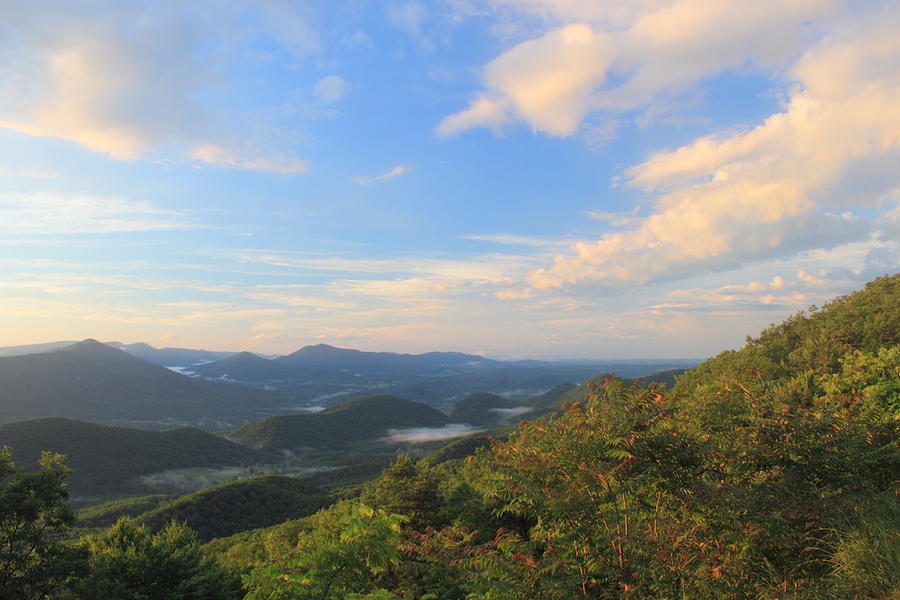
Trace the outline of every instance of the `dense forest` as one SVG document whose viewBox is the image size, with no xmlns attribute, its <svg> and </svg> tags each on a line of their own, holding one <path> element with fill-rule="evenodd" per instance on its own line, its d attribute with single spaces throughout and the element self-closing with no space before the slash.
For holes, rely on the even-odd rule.
<svg viewBox="0 0 900 600">
<path fill-rule="evenodd" d="M 258 513 L 270 495 L 283 523 L 219 538 L 240 529 L 202 519 L 204 545 L 187 525 L 154 517 L 123 517 L 110 528 L 79 539 L 64 539 L 76 521 L 64 489 L 69 470 L 61 456 L 45 454 L 41 471 L 29 472 L 14 464 L 8 451 L 0 455 L 0 512 L 4 525 L 0 542 L 0 598 L 71 598 L 452 600 L 659 599 L 888 599 L 900 597 L 900 446 L 900 274 L 873 280 L 865 289 L 770 326 L 741 349 L 723 353 L 676 377 L 674 386 L 601 377 L 552 399 L 565 401 L 557 411 L 548 397 L 545 415 L 507 429 L 490 440 L 477 436 L 457 442 L 421 461 L 402 455 L 374 481 L 343 492 L 330 506 L 305 517 L 322 497 L 316 488 L 287 487 L 280 479 L 264 479 L 267 490 L 246 520 L 268 524 Z M 487 417 L 503 402 L 478 396 L 462 408 Z M 198 522 L 198 515 L 184 516 L 172 501 L 153 512 Z M 241 487 L 230 487 L 229 497 L 240 495 Z M 298 507 L 287 506 L 296 494 Z"/>
</svg>

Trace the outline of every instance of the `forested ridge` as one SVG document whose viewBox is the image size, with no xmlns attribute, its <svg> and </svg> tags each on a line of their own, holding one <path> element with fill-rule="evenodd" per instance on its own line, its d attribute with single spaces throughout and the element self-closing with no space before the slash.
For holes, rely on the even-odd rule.
<svg viewBox="0 0 900 600">
<path fill-rule="evenodd" d="M 0 598 L 94 598 L 100 589 L 110 598 L 154 598 L 523 600 L 544 599 L 891 599 L 900 596 L 900 530 L 898 422 L 900 418 L 900 274 L 872 281 L 865 289 L 770 326 L 738 351 L 723 353 L 678 377 L 673 390 L 656 383 L 630 385 L 611 377 L 599 377 L 557 413 L 519 424 L 486 447 L 476 437 L 440 460 L 417 461 L 403 455 L 376 480 L 314 515 L 216 540 L 202 548 L 193 532 L 176 524 L 157 532 L 126 518 L 106 532 L 64 545 L 45 537 L 48 529 L 66 533 L 74 522 L 60 484 L 67 474 L 60 458 L 47 456 L 41 472 L 22 472 L 3 454 L 0 509 L 23 536 L 43 522 L 34 553 L 21 557 L 9 528 L 0 542 Z M 18 506 L 26 488 L 29 504 Z"/>
</svg>

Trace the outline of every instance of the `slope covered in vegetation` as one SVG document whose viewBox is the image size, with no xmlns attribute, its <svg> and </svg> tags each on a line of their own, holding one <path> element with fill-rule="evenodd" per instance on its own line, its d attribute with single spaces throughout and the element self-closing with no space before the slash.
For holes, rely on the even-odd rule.
<svg viewBox="0 0 900 600">
<path fill-rule="evenodd" d="M 389 428 L 422 427 L 440 427 L 449 423 L 449 419 L 441 412 L 426 405 L 393 396 L 375 395 L 356 399 L 316 413 L 305 413 L 269 417 L 243 426 L 229 434 L 229 438 L 248 447 L 263 450 L 305 450 L 313 448 L 332 448 L 345 446 L 360 442 L 369 442 L 387 436 Z"/>
<path fill-rule="evenodd" d="M 175 499 L 139 516 L 135 521 L 139 524 L 146 524 L 154 531 L 160 530 L 169 522 L 173 520 L 185 523 L 195 530 L 200 541 L 229 536 L 242 531 L 269 526 L 312 514 L 330 502 L 328 495 L 321 490 L 297 478 L 273 475 L 265 475 L 243 479 L 209 488 Z"/>
<path fill-rule="evenodd" d="M 897 496 L 900 353 L 896 315 L 900 300 L 896 276 L 876 280 L 864 290 L 769 329 L 738 352 L 722 354 L 681 377 L 676 394 L 658 385 L 639 386 L 604 377 L 583 388 L 588 392 L 557 415 L 524 423 L 465 461 L 450 461 L 434 466 L 398 462 L 357 501 L 345 502 L 284 529 L 272 529 L 268 544 L 250 534 L 221 547 L 231 564 L 258 565 L 247 580 L 250 598 L 318 594 L 330 568 L 353 563 L 335 594 L 362 593 L 381 598 L 460 598 L 548 599 L 593 598 L 811 599 L 894 598 L 900 591 L 900 511 Z"/>
<path fill-rule="evenodd" d="M 215 540 L 205 550 L 219 556 L 220 579 L 241 571 L 245 599 L 491 600 L 654 599 L 745 600 L 892 600 L 900 596 L 900 439 L 900 348 L 897 337 L 898 276 L 879 279 L 859 292 L 766 330 L 741 350 L 720 355 L 681 377 L 675 390 L 602 376 L 580 390 L 584 395 L 544 418 L 522 422 L 463 460 L 419 461 L 402 456 L 359 493 L 309 516 Z M 386 405 L 401 409 L 409 406 L 391 399 Z M 48 480 L 57 481 L 62 472 L 47 472 Z M 95 568 L 88 577 L 108 580 Z M 341 408 L 353 414 L 360 404 Z M 45 463 L 60 470 L 58 460 Z"/>
<path fill-rule="evenodd" d="M 0 425 L 0 446 L 6 445 L 12 447 L 14 460 L 23 467 L 34 468 L 43 451 L 52 451 L 66 455 L 68 464 L 74 471 L 70 480 L 70 490 L 77 495 L 97 494 L 104 495 L 115 491 L 140 475 L 176 468 L 250 464 L 271 461 L 268 456 L 211 434 L 192 428 L 181 428 L 160 432 L 108 426 L 61 418 L 41 418 Z"/>
</svg>

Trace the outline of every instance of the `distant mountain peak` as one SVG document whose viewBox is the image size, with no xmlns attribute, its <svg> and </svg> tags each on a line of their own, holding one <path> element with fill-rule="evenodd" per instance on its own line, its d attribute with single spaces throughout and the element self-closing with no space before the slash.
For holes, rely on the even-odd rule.
<svg viewBox="0 0 900 600">
<path fill-rule="evenodd" d="M 92 338 L 87 338 L 61 349 L 63 351 L 70 352 L 93 351 L 95 352 L 100 351 L 100 352 L 107 351 L 119 353 L 120 351 L 96 340 Z"/>
</svg>

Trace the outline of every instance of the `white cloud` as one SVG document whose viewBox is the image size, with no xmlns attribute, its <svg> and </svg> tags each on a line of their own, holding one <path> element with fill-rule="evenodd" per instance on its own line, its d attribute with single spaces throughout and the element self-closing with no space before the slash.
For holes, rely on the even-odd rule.
<svg viewBox="0 0 900 600">
<path fill-rule="evenodd" d="M 352 180 L 356 183 L 362 185 L 368 185 L 374 183 L 381 182 L 397 178 L 408 173 L 412 170 L 411 167 L 403 165 L 398 165 L 385 172 L 374 176 L 361 176 L 353 177 Z"/>
<path fill-rule="evenodd" d="M 447 135 L 475 126 L 497 127 L 515 116 L 529 123 L 534 130 L 558 136 L 570 135 L 575 131 L 588 110 L 593 89 L 603 82 L 609 62 L 611 44 L 607 36 L 595 34 L 587 25 L 575 24 L 548 33 L 541 38 L 522 43 L 496 59 L 485 68 L 484 79 L 490 91 L 486 96 L 476 99 L 467 110 L 447 118 L 437 127 L 438 134 Z"/>
<path fill-rule="evenodd" d="M 55 6 L 53 11 L 29 2 L 14 0 L 4 3 L 0 42 L 0 126 L 34 136 L 47 136 L 67 140 L 120 161 L 163 155 L 182 157 L 183 149 L 210 146 L 225 147 L 236 155 L 239 149 L 228 140 L 248 138 L 253 114 L 224 113 L 209 100 L 200 100 L 226 88 L 236 48 L 253 46 L 255 34 L 299 56 L 315 51 L 319 42 L 299 9 L 279 0 L 263 3 L 221 3 L 197 5 L 190 3 L 139 4 L 98 0 L 87 7 L 72 4 Z M 271 155 L 291 155 L 286 148 L 277 147 L 253 154 L 244 153 L 239 160 L 215 164 L 251 169 L 271 167 Z M 269 138 L 254 141 L 261 146 L 279 145 Z M 276 173 L 285 170 L 283 166 L 275 166 Z"/>
<path fill-rule="evenodd" d="M 871 20 L 860 20 L 818 43 L 805 54 L 789 74 L 798 84 L 792 89 L 784 109 L 749 131 L 701 138 L 676 150 L 658 153 L 628 171 L 628 184 L 656 196 L 655 211 L 629 231 L 606 234 L 599 241 L 576 244 L 574 255 L 558 256 L 553 266 L 532 272 L 528 280 L 535 288 L 551 288 L 587 280 L 611 287 L 655 281 L 711 270 L 733 268 L 745 262 L 795 254 L 806 249 L 834 247 L 867 236 L 887 219 L 869 220 L 848 211 L 865 206 L 877 212 L 897 206 L 892 192 L 900 182 L 896 166 L 900 156 L 900 69 L 900 9 Z"/>
<path fill-rule="evenodd" d="M 568 23 L 535 39 L 522 42 L 487 64 L 482 72 L 486 90 L 479 93 L 468 108 L 445 118 L 437 127 L 437 134 L 448 135 L 483 125 L 494 130 L 517 119 L 528 124 L 534 131 L 556 136 L 568 136 L 576 132 L 587 115 L 595 111 L 618 112 L 639 109 L 664 95 L 683 91 L 688 85 L 726 69 L 752 63 L 764 69 L 779 66 L 804 48 L 808 41 L 810 24 L 834 14 L 843 4 L 838 0 L 760 0 L 750 3 L 739 0 L 679 0 L 672 2 L 630 2 L 624 10 L 606 2 L 532 1 L 507 2 L 527 12 L 544 16 L 549 24 Z M 609 130 L 601 130 L 600 141 L 611 134 Z"/>
</svg>

